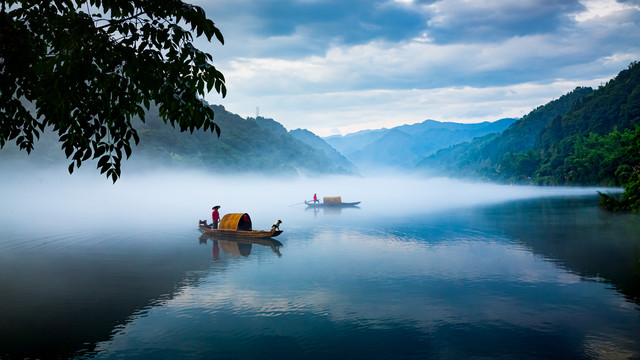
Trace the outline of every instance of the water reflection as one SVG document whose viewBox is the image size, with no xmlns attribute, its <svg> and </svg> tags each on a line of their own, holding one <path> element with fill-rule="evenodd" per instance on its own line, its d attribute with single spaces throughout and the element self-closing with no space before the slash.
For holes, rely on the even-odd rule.
<svg viewBox="0 0 640 360">
<path fill-rule="evenodd" d="M 434 214 L 418 214 L 380 221 L 378 213 L 353 221 L 346 212 L 344 217 L 308 222 L 289 231 L 296 237 L 283 237 L 287 255 L 279 259 L 281 243 L 275 239 L 243 241 L 199 236 L 194 229 L 178 229 L 174 235 L 163 231 L 75 236 L 24 237 L 14 240 L 0 234 L 0 358 L 66 358 L 80 353 L 102 358 L 364 358 L 598 358 L 603 356 L 629 358 L 640 355 L 638 311 L 625 299 L 638 299 L 640 224 L 635 216 L 616 216 L 598 211 L 594 200 L 558 199 L 527 201 Z M 290 212 L 308 218 L 299 208 Z M 356 213 L 367 216 L 368 207 Z"/>
<path fill-rule="evenodd" d="M 351 206 L 345 207 L 333 206 L 331 207 L 325 207 L 321 208 L 313 207 L 306 207 L 304 211 L 313 213 L 314 217 L 318 217 L 317 216 L 321 211 L 323 215 L 341 215 L 344 208 L 345 209 L 349 212 L 351 208 L 352 209 L 357 209 L 359 210 L 362 209 L 358 206 Z"/>
<path fill-rule="evenodd" d="M 584 281 L 574 271 L 567 271 L 524 239 L 539 238 L 559 246 L 563 240 L 547 230 L 533 231 L 548 221 L 564 221 L 568 232 L 577 231 L 571 216 L 583 208 L 565 209 L 559 204 L 546 210 L 545 202 L 531 202 L 519 209 L 526 216 L 520 220 L 509 205 L 405 218 L 403 223 L 389 224 L 373 228 L 372 224 L 344 224 L 332 220 L 330 226 L 297 229 L 295 241 L 287 241 L 287 256 L 277 261 L 259 261 L 256 256 L 240 262 L 223 276 L 214 271 L 197 287 L 191 287 L 145 317 L 138 318 L 110 342 L 103 344 L 104 359 L 114 358 L 119 354 L 152 355 L 178 341 L 182 357 L 201 358 L 321 359 L 332 358 L 499 358 L 510 359 L 553 358 L 563 359 L 616 358 L 636 358 L 640 353 L 640 344 L 634 334 L 640 333 L 638 313 L 605 284 Z M 588 211 L 582 220 L 597 237 L 602 230 L 595 219 L 599 216 Z M 223 258 L 224 249 L 218 244 L 222 261 L 233 261 L 232 257 Z"/>
<path fill-rule="evenodd" d="M 204 233 L 199 238 L 199 244 L 207 244 L 209 239 L 212 243 L 212 248 L 213 260 L 220 260 L 220 249 L 224 253 L 237 256 L 248 257 L 251 253 L 253 244 L 270 247 L 273 252 L 279 257 L 283 256 L 281 255 L 280 248 L 283 244 L 277 240 L 269 238 L 267 239 L 260 239 L 227 237 Z"/>
<path fill-rule="evenodd" d="M 46 234 L 41 236 L 27 235 L 11 236 L 0 232 L 0 359 L 41 358 L 69 358 L 78 353 L 90 353 L 97 342 L 109 339 L 113 332 L 128 321 L 133 314 L 139 314 L 173 297 L 187 284 L 198 283 L 205 269 L 210 269 L 211 259 L 190 243 L 189 238 L 166 229 L 156 232 L 141 231 L 135 232 L 120 232 L 114 229 L 109 233 L 69 233 L 61 235 Z"/>
<path fill-rule="evenodd" d="M 489 227 L 505 233 L 528 248 L 532 252 L 581 277 L 587 281 L 609 283 L 629 300 L 636 304 L 640 304 L 640 220 L 637 214 L 613 214 L 599 209 L 595 201 L 590 197 L 575 197 L 561 200 L 541 199 L 508 203 L 502 206 L 485 208 L 473 214 L 475 224 L 481 227 Z"/>
</svg>

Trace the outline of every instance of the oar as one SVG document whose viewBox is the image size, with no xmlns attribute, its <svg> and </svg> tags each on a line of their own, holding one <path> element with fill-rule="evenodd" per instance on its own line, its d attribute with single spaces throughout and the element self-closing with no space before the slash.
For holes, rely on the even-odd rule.
<svg viewBox="0 0 640 360">
<path fill-rule="evenodd" d="M 301 205 L 299 204 L 303 204 L 306 202 L 304 201 L 299 203 L 298 203 L 290 205 L 289 204 L 290 208 L 292 206 Z"/>
</svg>

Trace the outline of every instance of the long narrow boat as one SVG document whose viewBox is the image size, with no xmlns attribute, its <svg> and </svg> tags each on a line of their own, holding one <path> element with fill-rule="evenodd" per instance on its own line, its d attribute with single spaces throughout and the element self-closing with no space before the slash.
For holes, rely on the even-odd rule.
<svg viewBox="0 0 640 360">
<path fill-rule="evenodd" d="M 334 203 L 313 203 L 313 201 L 305 201 L 305 204 L 309 207 L 313 208 L 332 207 L 354 207 L 361 203 L 362 202 L 352 202 L 344 203 L 346 202 Z"/>
<path fill-rule="evenodd" d="M 361 203 L 359 202 L 346 202 L 348 203 L 342 202 L 341 196 L 336 196 L 332 197 L 324 197 L 322 203 L 318 202 L 317 204 L 312 201 L 303 201 L 308 207 L 315 208 L 330 207 L 334 208 L 343 207 L 354 207 Z"/>
<path fill-rule="evenodd" d="M 232 213 L 228 214 L 225 214 L 219 223 L 218 229 L 214 229 L 209 225 L 208 225 L 206 220 L 200 220 L 198 226 L 200 231 L 207 234 L 223 237 L 244 238 L 268 238 L 275 237 L 281 234 L 284 231 L 272 229 L 267 231 L 252 230 L 252 226 L 251 219 L 247 213 Z"/>
</svg>

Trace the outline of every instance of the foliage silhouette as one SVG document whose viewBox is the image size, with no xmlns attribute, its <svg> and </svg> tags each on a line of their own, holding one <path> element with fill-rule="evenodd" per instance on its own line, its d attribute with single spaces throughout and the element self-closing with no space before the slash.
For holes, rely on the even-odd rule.
<svg viewBox="0 0 640 360">
<path fill-rule="evenodd" d="M 34 142 L 49 125 L 58 135 L 64 155 L 72 161 L 68 168 L 70 173 L 88 159 L 97 159 L 97 168 L 114 182 L 121 176 L 121 161 L 132 154 L 132 142 L 137 145 L 140 139 L 131 121 L 137 118 L 144 120 L 145 110 L 155 103 L 164 122 L 182 131 L 207 130 L 220 134 L 220 129 L 214 121 L 214 111 L 200 99 L 213 88 L 224 97 L 226 93 L 225 78 L 212 64 L 213 56 L 193 46 L 194 36 L 204 35 L 210 42 L 214 36 L 220 43 L 224 42 L 221 32 L 199 7 L 190 5 L 178 0 L 155 1 L 137 0 L 61 0 L 51 1 L 3 0 L 0 15 L 0 149 L 13 140 L 20 149 L 31 153 Z M 34 112 L 28 110 L 29 103 L 36 107 Z"/>
</svg>

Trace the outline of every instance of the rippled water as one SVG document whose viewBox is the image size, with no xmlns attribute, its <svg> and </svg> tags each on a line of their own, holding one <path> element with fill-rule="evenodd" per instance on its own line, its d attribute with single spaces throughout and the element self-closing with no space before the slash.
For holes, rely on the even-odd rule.
<svg viewBox="0 0 640 360">
<path fill-rule="evenodd" d="M 288 358 L 448 358 L 636 358 L 640 356 L 640 224 L 638 216 L 608 214 L 597 208 L 597 196 L 565 196 L 510 199 L 487 205 L 472 204 L 435 211 L 381 212 L 375 205 L 335 212 L 311 211 L 299 205 L 277 208 L 284 233 L 272 244 L 223 241 L 201 236 L 193 224 L 165 221 L 154 226 L 98 227 L 93 229 L 64 227 L 49 231 L 4 223 L 0 235 L 0 358 L 183 358 Z M 252 215 L 255 224 L 269 223 L 274 219 L 257 219 L 269 211 L 261 210 Z M 400 209 L 400 204 L 389 204 L 389 208 Z"/>
</svg>

